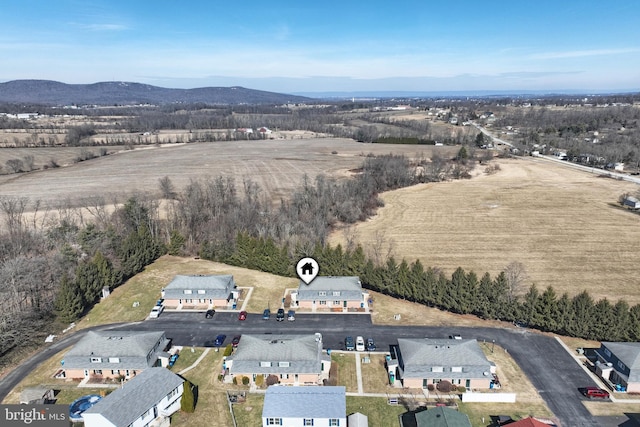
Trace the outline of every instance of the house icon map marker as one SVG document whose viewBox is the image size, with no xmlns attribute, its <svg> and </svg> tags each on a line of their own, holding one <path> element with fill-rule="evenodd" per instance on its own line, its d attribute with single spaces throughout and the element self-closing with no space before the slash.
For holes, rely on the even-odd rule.
<svg viewBox="0 0 640 427">
<path fill-rule="evenodd" d="M 306 257 L 299 260 L 296 266 L 296 272 L 300 279 L 307 285 L 311 283 L 317 276 L 319 272 L 319 266 L 316 260 L 310 257 Z"/>
</svg>

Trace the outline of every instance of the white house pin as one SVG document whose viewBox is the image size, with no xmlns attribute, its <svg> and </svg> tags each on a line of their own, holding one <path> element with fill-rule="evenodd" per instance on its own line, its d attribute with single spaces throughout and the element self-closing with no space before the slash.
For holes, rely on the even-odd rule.
<svg viewBox="0 0 640 427">
<path fill-rule="evenodd" d="M 316 278 L 319 272 L 319 267 L 318 263 L 314 258 L 306 257 L 299 260 L 296 266 L 296 271 L 301 280 L 307 284 L 307 285 Z"/>
</svg>

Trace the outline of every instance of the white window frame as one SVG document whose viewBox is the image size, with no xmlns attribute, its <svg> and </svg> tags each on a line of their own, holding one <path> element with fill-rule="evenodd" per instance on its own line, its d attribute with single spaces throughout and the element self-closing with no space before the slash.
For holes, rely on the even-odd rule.
<svg viewBox="0 0 640 427">
<path fill-rule="evenodd" d="M 183 290 L 183 293 L 187 295 L 188 295 L 192 294 L 192 290 L 190 289 L 187 289 Z"/>
<path fill-rule="evenodd" d="M 102 363 L 102 358 L 100 357 L 91 357 L 90 360 L 91 363 Z"/>
<path fill-rule="evenodd" d="M 118 357 L 109 357 L 108 360 L 109 363 L 120 363 L 120 358 Z"/>
</svg>

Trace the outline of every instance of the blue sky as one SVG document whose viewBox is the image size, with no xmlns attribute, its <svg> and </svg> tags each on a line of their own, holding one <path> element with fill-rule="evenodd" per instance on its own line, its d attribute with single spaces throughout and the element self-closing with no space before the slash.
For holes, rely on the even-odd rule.
<svg viewBox="0 0 640 427">
<path fill-rule="evenodd" d="M 539 91 L 579 90 L 596 91 L 640 90 L 640 1 L 544 0 L 370 1 L 346 0 L 247 1 L 83 0 L 32 0 L 28 2 L 0 0 L 0 82 L 18 79 L 48 79 L 71 83 L 90 83 L 102 81 L 133 81 L 168 87 L 237 86 L 288 93 L 344 91 Z"/>
</svg>

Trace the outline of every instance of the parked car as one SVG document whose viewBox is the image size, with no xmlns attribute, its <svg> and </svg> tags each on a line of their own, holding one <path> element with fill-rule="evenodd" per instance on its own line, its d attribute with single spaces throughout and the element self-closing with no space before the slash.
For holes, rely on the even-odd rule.
<svg viewBox="0 0 640 427">
<path fill-rule="evenodd" d="M 295 321 L 295 311 L 293 310 L 289 310 L 287 316 L 287 320 L 290 321 Z"/>
<path fill-rule="evenodd" d="M 285 318 L 285 312 L 283 308 L 279 308 L 276 315 L 276 320 L 279 321 L 283 321 Z"/>
<path fill-rule="evenodd" d="M 587 387 L 583 389 L 583 394 L 587 397 L 591 399 L 594 398 L 599 398 L 606 399 L 610 397 L 610 396 L 609 392 L 600 388 L 596 387 Z"/>
<path fill-rule="evenodd" d="M 158 318 L 163 311 L 164 310 L 164 306 L 154 306 L 151 311 L 149 315 L 150 318 Z"/>
<path fill-rule="evenodd" d="M 156 306 L 162 306 L 164 301 L 164 300 L 162 297 L 160 300 L 159 298 L 156 302 Z"/>
<path fill-rule="evenodd" d="M 455 335 L 450 335 L 449 338 L 451 339 L 460 340 L 462 339 L 461 335 L 457 334 L 453 334 Z"/>
<path fill-rule="evenodd" d="M 241 311 L 238 316 L 238 320 L 242 321 L 246 320 L 247 316 L 247 312 L 245 311 Z"/>
<path fill-rule="evenodd" d="M 369 351 L 374 351 L 376 350 L 376 346 L 374 341 L 373 338 L 367 338 L 366 343 L 366 350 Z"/>
<path fill-rule="evenodd" d="M 168 365 L 171 367 L 174 365 L 177 360 L 179 356 L 178 354 L 174 354 L 170 356 Z"/>
<path fill-rule="evenodd" d="M 347 336 L 345 339 L 345 348 L 347 351 L 351 351 L 355 350 L 355 347 L 353 338 L 351 336 Z"/>
<path fill-rule="evenodd" d="M 226 335 L 222 334 L 220 334 L 215 338 L 214 345 L 215 346 L 219 347 L 223 345 L 223 344 L 226 339 Z"/>
<path fill-rule="evenodd" d="M 210 309 L 206 311 L 205 316 L 206 319 L 210 319 L 214 317 L 215 313 L 215 311 L 214 309 Z"/>
<path fill-rule="evenodd" d="M 270 308 L 269 310 L 268 308 L 263 311 L 263 317 L 262 315 L 263 320 L 269 320 L 270 316 Z"/>
<path fill-rule="evenodd" d="M 241 338 L 241 337 L 239 334 L 238 336 L 234 336 L 232 340 L 232 345 L 235 349 L 237 347 Z"/>
<path fill-rule="evenodd" d="M 357 336 L 355 346 L 356 351 L 365 351 L 365 345 L 364 338 L 361 336 Z"/>
</svg>

